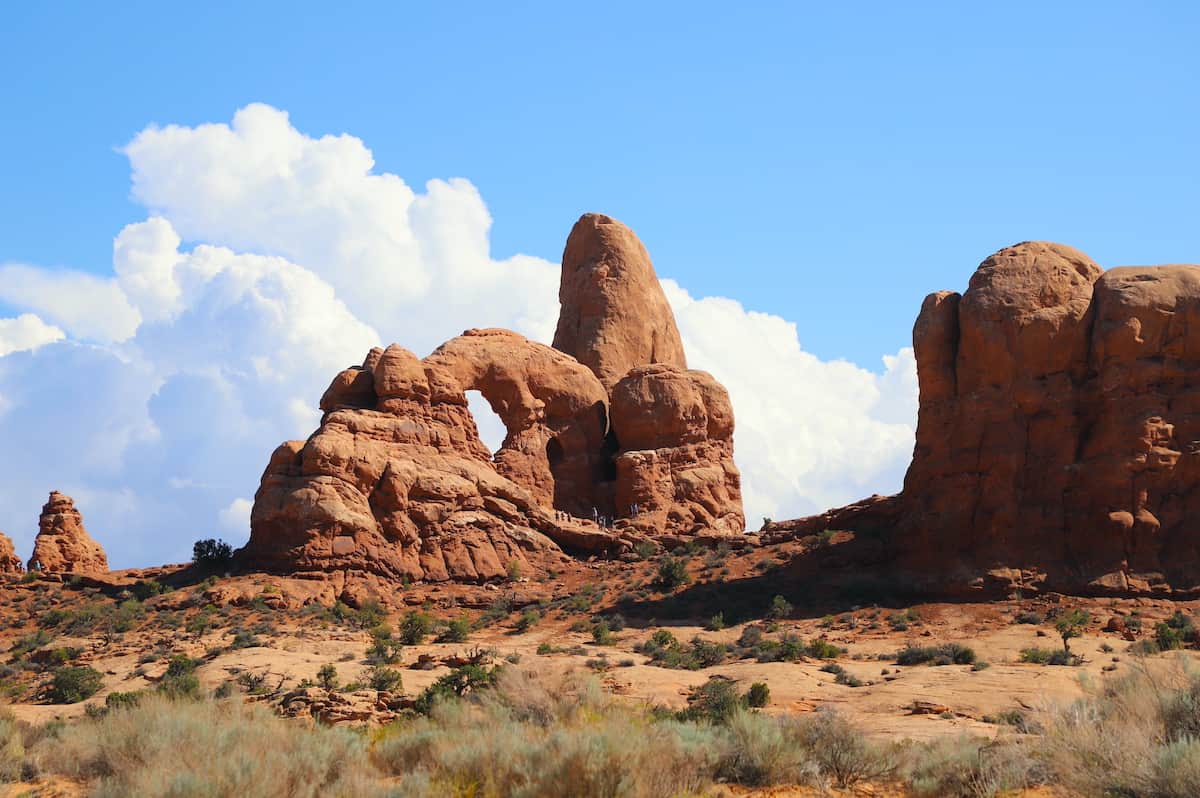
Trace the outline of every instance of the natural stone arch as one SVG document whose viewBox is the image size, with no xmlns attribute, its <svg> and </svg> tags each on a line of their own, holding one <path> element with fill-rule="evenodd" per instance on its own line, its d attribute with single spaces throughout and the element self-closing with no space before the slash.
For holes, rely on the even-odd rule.
<svg viewBox="0 0 1200 798">
<path fill-rule="evenodd" d="M 472 329 L 440 346 L 424 363 L 439 367 L 457 379 L 463 391 L 479 390 L 505 425 L 508 434 L 494 457 L 495 468 L 504 476 L 530 491 L 542 503 L 582 516 L 590 515 L 593 508 L 610 515 L 611 498 L 595 488 L 605 472 L 604 441 L 608 428 L 607 393 L 592 371 L 563 353 L 504 329 Z"/>
</svg>

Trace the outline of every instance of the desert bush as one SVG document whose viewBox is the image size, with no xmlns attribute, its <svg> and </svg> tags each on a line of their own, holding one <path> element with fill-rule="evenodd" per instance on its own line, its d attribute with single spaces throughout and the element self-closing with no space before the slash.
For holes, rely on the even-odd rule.
<svg viewBox="0 0 1200 798">
<path fill-rule="evenodd" d="M 687 565 L 685 560 L 671 556 L 663 557 L 659 564 L 655 580 L 655 585 L 665 591 L 673 590 L 690 582 L 691 578 L 687 571 Z"/>
<path fill-rule="evenodd" d="M 725 724 L 726 738 L 725 753 L 717 769 L 717 776 L 723 780 L 751 786 L 760 786 L 780 783 L 797 784 L 816 784 L 821 773 L 818 764 L 803 744 L 802 724 L 792 720 L 782 720 L 738 709 L 732 713 Z"/>
<path fill-rule="evenodd" d="M 140 692 L 125 692 L 115 691 L 107 695 L 105 699 L 105 706 L 108 710 L 123 709 L 127 709 L 138 705 L 144 694 Z"/>
<path fill-rule="evenodd" d="M 1152 671 L 1140 666 L 1127 676 L 1090 689 L 1086 697 L 1053 714 L 1047 720 L 1043 747 L 1057 782 L 1086 795 L 1143 796 L 1150 798 L 1177 798 L 1200 795 L 1200 743 L 1194 735 L 1197 722 L 1195 709 L 1200 690 L 1200 676 L 1184 669 Z"/>
<path fill-rule="evenodd" d="M 321 796 L 366 796 L 378 798 L 388 794 L 368 764 L 363 736 L 339 729 L 290 724 L 272 716 L 264 707 L 233 702 L 178 702 L 159 696 L 148 696 L 134 708 L 68 726 L 58 739 L 45 740 L 38 747 L 43 763 L 55 772 L 93 784 L 89 794 L 103 798 L 136 795 L 167 795 L 178 798 L 317 798 Z"/>
<path fill-rule="evenodd" d="M 944 737 L 914 746 L 907 752 L 904 776 L 917 798 L 990 798 L 1045 783 L 1046 774 L 1027 746 L 1012 741 L 1000 740 L 994 741 L 962 735 L 958 737 Z"/>
<path fill-rule="evenodd" d="M 420 645 L 431 632 L 433 623 L 433 619 L 427 614 L 419 611 L 410 611 L 400 620 L 399 631 L 399 640 L 405 645 Z"/>
<path fill-rule="evenodd" d="M 321 666 L 317 674 L 317 682 L 324 690 L 331 691 L 336 689 L 339 684 L 339 678 L 336 667 L 332 663 L 328 663 Z"/>
<path fill-rule="evenodd" d="M 1014 624 L 1038 625 L 1044 622 L 1044 615 L 1035 611 L 1022 611 L 1014 615 Z"/>
<path fill-rule="evenodd" d="M 1082 609 L 1075 609 L 1058 617 L 1055 622 L 1055 627 L 1062 639 L 1064 651 L 1069 652 L 1069 640 L 1081 636 L 1085 627 L 1090 621 L 1090 615 Z"/>
<path fill-rule="evenodd" d="M 1081 658 L 1064 650 L 1052 650 L 1035 647 L 1020 650 L 1020 661 L 1035 664 L 1062 666 L 1076 666 L 1082 662 Z"/>
<path fill-rule="evenodd" d="M 102 673 L 89 666 L 63 666 L 55 670 L 48 693 L 49 700 L 56 704 L 70 704 L 85 700 L 100 690 L 103 685 Z"/>
<path fill-rule="evenodd" d="M 950 643 L 933 646 L 916 646 L 910 643 L 896 654 L 896 661 L 898 665 L 906 666 L 926 663 L 937 666 L 941 666 L 953 664 L 968 665 L 973 664 L 976 660 L 975 652 L 969 647 L 956 643 Z"/>
<path fill-rule="evenodd" d="M 602 620 L 592 626 L 591 631 L 593 640 L 596 645 L 607 646 L 615 645 L 616 639 L 607 621 Z"/>
<path fill-rule="evenodd" d="M 216 570 L 226 569 L 232 562 L 233 554 L 232 546 L 224 541 L 215 539 L 205 539 L 194 542 L 192 560 L 194 564 L 205 569 Z"/>
<path fill-rule="evenodd" d="M 687 696 L 688 706 L 677 715 L 681 720 L 690 721 L 703 720 L 716 724 L 721 724 L 727 721 L 738 708 L 742 707 L 742 700 L 737 691 L 736 682 L 725 677 L 713 676 L 705 683 L 691 689 Z"/>
<path fill-rule="evenodd" d="M 471 629 L 471 624 L 469 619 L 464 615 L 459 617 L 445 622 L 441 631 L 437 638 L 437 642 L 464 642 L 468 639 Z"/>
<path fill-rule="evenodd" d="M 537 610 L 529 609 L 523 612 L 518 618 L 514 626 L 515 631 L 519 633 L 523 633 L 534 627 L 540 621 L 541 617 Z"/>
<path fill-rule="evenodd" d="M 22 724 L 5 711 L 0 717 L 0 783 L 10 783 L 22 780 L 26 766 L 25 728 Z"/>
<path fill-rule="evenodd" d="M 1187 645 L 1197 642 L 1198 635 L 1191 618 L 1185 615 L 1180 611 L 1176 611 L 1170 618 L 1155 625 L 1155 643 L 1159 651 L 1175 650 L 1183 648 Z"/>
<path fill-rule="evenodd" d="M 770 690 L 768 684 L 761 682 L 756 682 L 751 685 L 745 697 L 745 701 L 748 707 L 753 708 L 761 708 L 767 706 L 770 701 Z"/>
<path fill-rule="evenodd" d="M 766 613 L 766 617 L 773 620 L 782 620 L 788 618 L 792 613 L 794 609 L 793 605 L 780 595 L 773 596 L 771 604 Z"/>
<path fill-rule="evenodd" d="M 184 655 L 176 655 L 169 660 L 167 670 L 156 688 L 160 692 L 171 697 L 193 697 L 198 695 L 200 684 L 195 672 L 198 662 Z"/>
<path fill-rule="evenodd" d="M 373 689 L 378 691 L 397 692 L 403 692 L 403 683 L 401 671 L 380 665 L 376 665 L 369 669 L 366 676 L 366 683 Z"/>
<path fill-rule="evenodd" d="M 624 796 L 640 798 L 697 793 L 711 784 L 712 773 L 721 754 L 723 736 L 703 727 L 666 721 L 650 723 L 635 710 L 618 705 L 595 688 L 581 688 L 577 685 L 541 685 L 531 679 L 521 683 L 502 679 L 500 689 L 481 691 L 476 703 L 441 703 L 430 717 L 387 727 L 372 750 L 372 760 L 386 773 L 400 777 L 399 788 L 402 795 L 522 796 L 526 798 L 557 798 L 561 796 Z"/>
<path fill-rule="evenodd" d="M 834 711 L 821 710 L 806 718 L 799 726 L 799 743 L 809 751 L 821 774 L 830 779 L 837 786 L 843 788 L 851 787 L 861 781 L 885 779 L 897 770 L 897 753 L 892 747 L 879 745 L 869 740 L 848 721 Z"/>
</svg>

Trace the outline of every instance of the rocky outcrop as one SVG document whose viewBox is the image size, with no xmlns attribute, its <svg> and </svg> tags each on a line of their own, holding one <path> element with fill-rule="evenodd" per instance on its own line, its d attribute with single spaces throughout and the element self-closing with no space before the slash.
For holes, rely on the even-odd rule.
<svg viewBox="0 0 1200 798">
<path fill-rule="evenodd" d="M 645 247 L 632 230 L 613 218 L 597 214 L 584 214 L 573 227 L 563 253 L 559 296 L 561 309 L 552 347 L 568 354 L 592 370 L 608 391 L 633 367 L 661 363 L 686 369 L 687 365 L 682 342 L 674 318 Z"/>
<path fill-rule="evenodd" d="M 16 553 L 14 544 L 11 538 L 0 531 L 0 575 L 18 575 L 24 573 L 24 565 Z"/>
<path fill-rule="evenodd" d="M 549 567 L 564 556 L 562 550 L 601 553 L 620 547 L 617 536 L 557 513 L 535 493 L 500 473 L 480 439 L 454 368 L 466 373 L 489 357 L 515 357 L 511 362 L 494 361 L 495 381 L 486 383 L 494 401 L 521 418 L 530 436 L 545 416 L 543 385 L 536 380 L 519 385 L 523 349 L 552 351 L 512 334 L 497 336 L 488 331 L 469 331 L 463 338 L 499 339 L 504 346 L 461 344 L 441 349 L 425 361 L 396 345 L 369 354 L 363 366 L 339 373 L 321 402 L 325 413 L 320 429 L 306 441 L 285 442 L 272 456 L 256 497 L 251 520 L 251 540 L 238 556 L 248 566 L 281 571 L 356 571 L 394 579 L 483 581 L 507 576 L 510 568 Z M 551 400 L 553 420 L 566 411 Z M 518 410 L 518 397 L 529 412 Z M 595 390 L 600 388 L 585 368 Z"/>
<path fill-rule="evenodd" d="M 733 460 L 733 410 L 727 391 L 708 373 L 664 365 L 634 367 L 613 389 L 611 410 L 613 429 L 621 450 L 616 458 L 616 505 L 629 526 L 647 534 L 741 534 L 746 526 L 741 501 L 740 476 Z"/>
<path fill-rule="evenodd" d="M 48 502 L 44 505 L 39 520 L 39 530 L 28 566 L 29 570 L 47 573 L 103 573 L 108 571 L 107 557 L 101 545 L 90 536 L 84 527 L 81 513 L 76 508 L 72 498 L 55 491 L 50 493 Z"/>
<path fill-rule="evenodd" d="M 462 390 L 479 390 L 503 422 L 508 434 L 494 458 L 496 471 L 529 491 L 539 504 L 582 516 L 590 515 L 590 508 L 611 506 L 611 492 L 603 489 L 606 456 L 604 448 L 608 424 L 607 396 L 604 388 L 590 370 L 562 352 L 528 340 L 514 332 L 500 329 L 472 330 L 443 344 L 425 362 L 440 368 L 454 378 Z"/>
<path fill-rule="evenodd" d="M 837 514 L 847 527 L 883 534 L 897 575 L 934 593 L 980 589 L 1101 593 L 1200 593 L 1200 406 L 1200 266 L 1119 267 L 1106 272 L 1077 250 L 1052 243 L 1028 242 L 998 252 L 980 264 L 964 295 L 942 291 L 926 298 L 913 330 L 921 400 L 914 454 L 901 495 Z"/>
<path fill-rule="evenodd" d="M 358 574 L 387 579 L 485 581 L 508 576 L 511 568 L 551 569 L 567 555 L 618 555 L 646 536 L 727 536 L 744 530 L 739 477 L 733 462 L 733 413 L 727 393 L 708 373 L 686 370 L 678 330 L 644 248 L 629 229 L 605 216 L 587 215 L 574 227 L 564 255 L 563 307 L 554 349 L 501 329 L 468 330 L 421 360 L 398 345 L 370 351 L 362 365 L 339 372 L 321 399 L 322 425 L 307 441 L 287 442 L 277 449 L 266 469 L 252 511 L 250 541 L 237 557 L 245 567 L 278 571 Z M 478 389 L 506 426 L 506 438 L 493 457 L 480 440 L 464 392 Z"/>
</svg>

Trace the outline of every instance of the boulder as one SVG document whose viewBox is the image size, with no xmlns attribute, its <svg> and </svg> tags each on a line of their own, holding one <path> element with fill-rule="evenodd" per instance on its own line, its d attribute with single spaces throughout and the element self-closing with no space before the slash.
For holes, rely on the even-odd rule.
<svg viewBox="0 0 1200 798">
<path fill-rule="evenodd" d="M 733 461 L 733 409 L 727 392 L 709 373 L 660 364 L 633 368 L 612 390 L 612 423 L 619 452 L 616 458 L 616 510 L 629 526 L 646 534 L 722 535 L 742 534 L 745 527 L 739 473 Z"/>
<path fill-rule="evenodd" d="M 572 228 L 564 250 L 559 294 L 560 314 L 552 346 L 591 369 L 609 391 L 632 367 L 660 363 L 686 369 L 687 365 L 680 334 L 646 248 L 630 228 L 610 217 L 591 213 L 583 215 Z"/>
<path fill-rule="evenodd" d="M 29 570 L 50 573 L 77 573 L 82 574 L 103 573 L 108 571 L 107 557 L 101 545 L 90 536 L 84 527 L 81 513 L 76 508 L 72 498 L 55 491 L 50 493 L 48 501 L 43 508 L 39 520 L 39 530 L 28 566 Z"/>
</svg>

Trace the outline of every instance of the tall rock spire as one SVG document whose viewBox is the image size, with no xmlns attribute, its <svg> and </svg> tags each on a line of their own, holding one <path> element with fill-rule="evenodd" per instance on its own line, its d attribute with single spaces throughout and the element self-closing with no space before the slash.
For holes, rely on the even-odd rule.
<svg viewBox="0 0 1200 798">
<path fill-rule="evenodd" d="M 608 391 L 633 368 L 658 363 L 686 369 L 687 365 L 681 338 L 671 309 L 662 290 L 648 252 L 633 231 L 619 221 L 600 214 L 586 214 L 577 221 L 568 238 L 563 255 L 559 296 L 561 308 L 552 347 L 570 355 L 591 369 Z"/>
</svg>

